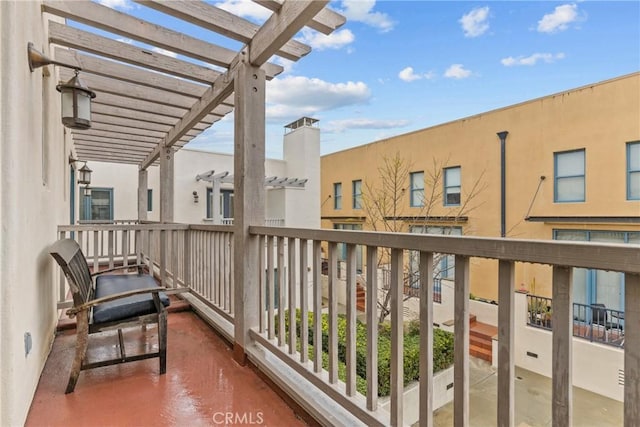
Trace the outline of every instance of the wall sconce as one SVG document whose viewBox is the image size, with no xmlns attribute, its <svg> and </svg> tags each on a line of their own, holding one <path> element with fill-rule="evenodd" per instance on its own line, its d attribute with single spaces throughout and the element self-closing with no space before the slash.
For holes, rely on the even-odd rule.
<svg viewBox="0 0 640 427">
<path fill-rule="evenodd" d="M 87 166 L 87 162 L 84 162 L 84 164 L 78 171 L 78 176 L 77 183 L 79 184 L 83 184 L 88 186 L 91 182 L 91 176 L 92 170 Z M 79 161 L 81 160 L 74 159 L 70 157 L 69 159 L 69 163 L 74 163 Z"/>
<path fill-rule="evenodd" d="M 92 193 L 92 188 L 87 185 L 84 187 L 82 187 L 82 192 L 83 196 L 87 197 L 91 197 Z"/>
<path fill-rule="evenodd" d="M 199 195 L 198 195 L 197 191 L 193 191 L 193 199 L 194 203 L 198 203 L 199 199 Z"/>
<path fill-rule="evenodd" d="M 87 87 L 80 79 L 78 75 L 82 68 L 52 60 L 42 53 L 35 49 L 33 43 L 28 42 L 28 61 L 31 73 L 37 68 L 51 64 L 73 69 L 76 75 L 68 81 L 57 85 L 56 88 L 61 94 L 62 112 L 62 122 L 64 126 L 73 129 L 89 129 L 91 126 L 91 99 L 95 98 L 96 94 Z"/>
</svg>

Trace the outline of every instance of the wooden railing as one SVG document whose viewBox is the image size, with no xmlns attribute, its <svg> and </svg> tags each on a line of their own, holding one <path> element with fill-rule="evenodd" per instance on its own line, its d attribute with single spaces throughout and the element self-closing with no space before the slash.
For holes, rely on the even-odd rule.
<svg viewBox="0 0 640 427">
<path fill-rule="evenodd" d="M 367 425 L 403 425 L 403 273 L 410 251 L 419 251 L 420 287 L 420 307 L 420 392 L 419 425 L 433 426 L 433 258 L 436 253 L 455 255 L 455 291 L 454 426 L 469 426 L 469 272 L 471 259 L 475 257 L 495 260 L 499 271 L 497 420 L 499 426 L 515 425 L 514 306 L 514 271 L 517 262 L 550 265 L 553 284 L 552 341 L 552 413 L 553 425 L 572 426 L 572 356 L 573 312 L 571 285 L 573 267 L 625 272 L 626 317 L 624 419 L 627 426 L 640 425 L 639 392 L 640 374 L 640 250 L 637 246 L 545 241 L 526 241 L 456 236 L 434 236 L 347 231 L 295 229 L 267 227 L 250 227 L 250 233 L 258 237 L 266 253 L 259 258 L 265 262 L 259 288 L 260 299 L 270 301 L 258 327 L 251 331 L 255 340 Z M 365 267 L 367 300 L 366 324 L 367 336 L 367 389 L 364 397 L 356 392 L 356 250 L 359 245 L 366 249 L 366 265 L 376 265 L 379 251 L 385 250 L 391 253 L 390 320 L 392 337 L 390 374 L 391 394 L 390 414 L 386 414 L 378 408 L 377 349 L 377 310 L 368 309 L 376 306 L 379 287 L 377 274 Z M 340 345 L 345 349 L 346 375 L 344 381 L 339 380 L 338 369 L 338 294 L 338 243 L 346 244 L 347 257 L 346 264 L 346 335 Z M 312 325 L 306 325 L 308 312 L 320 313 L 322 309 L 321 249 L 325 245 L 328 249 L 328 369 L 322 367 L 321 327 L 319 317 L 313 316 Z M 272 311 L 274 270 L 282 271 L 286 266 L 287 274 L 279 277 L 279 307 L 287 307 L 286 318 Z M 296 335 L 296 308 L 302 313 L 300 333 Z M 307 329 L 313 330 L 313 338 L 309 344 Z M 308 355 L 308 345 L 313 345 L 313 353 Z"/>
<path fill-rule="evenodd" d="M 161 285 L 170 288 L 187 287 L 204 303 L 229 320 L 233 321 L 233 265 L 232 228 L 227 226 L 172 224 L 149 223 L 147 224 L 107 224 L 67 225 L 58 227 L 58 238 L 73 238 L 79 243 L 93 271 L 97 271 L 102 267 L 109 267 L 142 263 L 157 277 Z M 58 308 L 64 308 L 71 305 L 65 280 L 61 276 L 59 293 Z"/>
<path fill-rule="evenodd" d="M 623 272 L 625 276 L 624 419 L 627 426 L 640 425 L 640 284 L 640 251 L 637 246 L 550 241 L 533 241 L 455 236 L 439 236 L 253 226 L 248 230 L 260 250 L 256 289 L 242 289 L 244 283 L 233 284 L 233 255 L 242 260 L 246 248 L 233 247 L 232 227 L 170 224 L 120 226 L 60 226 L 60 236 L 74 231 L 77 239 L 93 236 L 86 246 L 92 263 L 130 262 L 132 258 L 145 259 L 170 286 L 185 286 L 229 321 L 235 322 L 235 337 L 248 331 L 254 345 L 246 345 L 243 350 L 269 370 L 274 355 L 293 372 L 313 385 L 356 418 L 368 425 L 403 425 L 403 270 L 410 251 L 418 251 L 420 278 L 420 336 L 419 425 L 433 426 L 433 258 L 436 253 L 455 255 L 454 386 L 454 426 L 469 426 L 469 274 L 471 259 L 475 257 L 494 260 L 498 267 L 498 377 L 496 406 L 498 426 L 515 425 L 514 306 L 514 274 L 516 262 L 550 265 L 553 285 L 552 338 L 552 424 L 559 426 L 572 426 L 572 336 L 573 332 L 572 271 L 575 267 Z M 380 286 L 375 269 L 366 269 L 366 393 L 356 392 L 356 256 L 358 245 L 365 249 L 365 265 L 376 265 L 378 253 L 383 250 L 389 252 L 391 265 L 390 300 L 391 356 L 390 361 L 390 413 L 378 406 L 378 322 L 377 299 Z M 339 242 L 346 245 L 346 336 L 338 337 L 338 294 L 343 282 L 337 279 Z M 255 298 L 261 313 L 256 326 L 247 321 L 238 322 L 234 315 L 234 293 Z M 326 306 L 328 313 L 327 367 L 322 364 L 322 329 L 320 316 L 313 316 L 310 324 L 306 313 L 321 313 Z M 328 249 L 328 300 L 322 303 L 322 247 Z M 293 384 L 287 389 L 298 401 L 303 395 L 303 386 Z M 344 380 L 340 380 L 338 348 L 345 354 Z M 298 309 L 301 313 L 300 328 L 296 327 Z"/>
</svg>

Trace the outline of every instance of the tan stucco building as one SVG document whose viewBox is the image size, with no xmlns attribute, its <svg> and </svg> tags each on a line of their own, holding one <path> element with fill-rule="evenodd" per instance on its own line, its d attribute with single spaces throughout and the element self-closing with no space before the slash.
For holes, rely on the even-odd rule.
<svg viewBox="0 0 640 427">
<path fill-rule="evenodd" d="M 380 170 L 385 161 L 397 159 L 405 170 L 397 175 L 400 181 L 395 214 L 385 213 L 387 223 L 396 219 L 402 231 L 444 233 L 524 239 L 561 239 L 618 242 L 640 244 L 640 72 L 616 78 L 383 140 L 324 156 L 321 161 L 322 226 L 326 228 L 369 229 L 385 229 L 366 206 L 380 197 L 382 182 Z M 624 283 L 620 274 L 577 270 L 574 275 L 574 302 L 603 303 L 610 308 L 621 309 Z M 473 259 L 471 293 L 489 299 L 497 299 L 497 263 Z M 537 295 L 550 295 L 550 272 L 543 268 L 519 264 L 515 282 Z M 393 180 L 387 172 L 384 180 L 388 185 Z"/>
</svg>

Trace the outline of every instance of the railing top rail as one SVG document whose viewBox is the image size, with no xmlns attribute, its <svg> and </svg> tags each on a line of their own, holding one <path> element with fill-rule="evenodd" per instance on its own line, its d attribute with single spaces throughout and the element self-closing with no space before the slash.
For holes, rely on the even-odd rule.
<svg viewBox="0 0 640 427">
<path fill-rule="evenodd" d="M 58 232 L 85 231 L 89 232 L 92 231 L 108 231 L 131 230 L 135 231 L 140 230 L 140 231 L 149 230 L 187 230 L 190 226 L 187 224 L 178 224 L 172 223 L 170 224 L 155 223 L 151 224 L 93 224 L 71 225 L 58 225 Z"/>
<path fill-rule="evenodd" d="M 286 237 L 392 248 L 435 252 L 455 255 L 560 266 L 580 267 L 640 274 L 640 249 L 637 245 L 562 241 L 510 239 L 466 236 L 444 236 L 408 233 L 398 233 L 276 227 L 249 226 L 250 233 Z"/>
<path fill-rule="evenodd" d="M 235 226 L 231 225 L 223 225 L 201 224 L 190 224 L 188 226 L 189 230 L 205 231 L 220 232 L 233 232 Z"/>
</svg>

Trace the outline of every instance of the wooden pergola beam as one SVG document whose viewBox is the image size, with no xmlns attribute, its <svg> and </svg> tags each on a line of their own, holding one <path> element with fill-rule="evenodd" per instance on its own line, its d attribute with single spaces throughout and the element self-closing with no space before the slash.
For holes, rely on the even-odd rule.
<svg viewBox="0 0 640 427">
<path fill-rule="evenodd" d="M 144 123 L 155 124 L 159 125 L 172 126 L 176 123 L 177 119 L 152 113 L 110 106 L 108 105 L 93 103 L 92 106 L 92 114 L 99 114 L 116 118 L 126 118 Z M 211 125 L 201 121 L 201 122 L 194 126 L 194 129 L 204 131 Z"/>
<path fill-rule="evenodd" d="M 324 9 L 322 10 L 306 24 L 306 26 L 327 35 L 331 34 L 334 31 L 342 26 L 346 21 L 345 17 L 329 9 Z M 274 12 L 278 12 L 282 6 L 282 1 L 278 0 L 252 0 L 256 3 Z"/>
<path fill-rule="evenodd" d="M 212 83 L 220 73 L 209 68 L 188 62 L 155 52 L 150 49 L 141 48 L 61 24 L 53 21 L 49 21 L 49 39 L 52 43 L 76 49 L 161 72 L 202 83 Z"/>
<path fill-rule="evenodd" d="M 188 1 L 186 2 L 147 0 L 133 0 L 138 3 L 210 30 L 241 42 L 248 44 L 259 30 L 259 26 L 243 18 L 239 17 L 221 9 L 203 2 Z M 309 53 L 312 48 L 300 42 L 288 39 L 274 53 L 284 58 L 295 61 Z"/>
<path fill-rule="evenodd" d="M 137 18 L 111 8 L 92 2 L 76 2 L 44 1 L 43 10 L 49 13 L 94 27 L 179 54 L 227 69 L 237 52 L 187 35 L 159 25 Z M 265 64 L 264 69 L 269 79 L 283 72 L 283 67 L 275 64 Z"/>
</svg>

